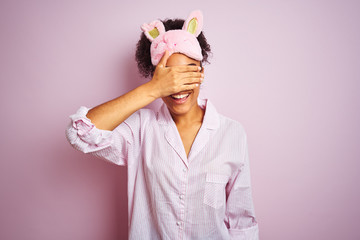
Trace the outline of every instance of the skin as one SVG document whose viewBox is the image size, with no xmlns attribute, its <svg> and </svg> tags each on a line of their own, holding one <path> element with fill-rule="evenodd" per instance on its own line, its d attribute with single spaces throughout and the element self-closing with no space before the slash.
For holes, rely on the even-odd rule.
<svg viewBox="0 0 360 240">
<path fill-rule="evenodd" d="M 199 94 L 199 86 L 202 82 L 204 77 L 203 71 L 200 66 L 200 62 L 192 59 L 182 54 L 173 54 L 169 57 L 167 50 L 156 68 L 152 79 L 148 82 L 119 97 L 97 106 L 89 110 L 87 116 L 98 129 L 108 130 L 112 131 L 114 129 L 136 111 L 144 107 L 154 101 L 155 99 L 162 98 L 165 104 L 166 104 L 177 127 L 183 142 L 186 153 L 189 153 L 191 146 L 200 127 L 203 119 L 204 112 L 197 104 L 197 98 Z M 191 92 L 189 98 L 183 106 L 177 105 L 172 102 L 170 95 L 185 92 Z"/>
<path fill-rule="evenodd" d="M 197 100 L 199 93 L 200 86 L 193 88 L 194 89 L 179 92 L 179 94 L 190 94 L 186 102 L 182 104 L 178 104 L 174 102 L 173 98 L 170 96 L 163 97 L 162 99 L 167 106 L 169 110 L 176 125 L 182 140 L 187 155 L 188 157 L 191 147 L 200 128 L 202 123 L 205 111 L 198 106 Z M 200 62 L 190 58 L 183 54 L 175 53 L 168 58 L 166 66 L 168 67 L 179 66 L 200 66 Z M 201 72 L 203 73 L 203 68 Z"/>
<path fill-rule="evenodd" d="M 197 103 L 197 99 L 199 95 L 199 86 L 197 86 L 192 89 L 184 91 L 182 91 L 176 94 L 190 94 L 185 103 L 181 104 L 176 104 L 172 97 L 170 96 L 163 97 L 162 99 L 167 106 L 173 118 L 176 123 L 186 121 L 192 122 L 195 118 L 197 119 L 202 118 L 203 113 L 201 109 Z M 168 67 L 179 66 L 200 66 L 200 62 L 190 58 L 183 54 L 178 53 L 174 53 L 168 58 L 166 66 Z"/>
</svg>

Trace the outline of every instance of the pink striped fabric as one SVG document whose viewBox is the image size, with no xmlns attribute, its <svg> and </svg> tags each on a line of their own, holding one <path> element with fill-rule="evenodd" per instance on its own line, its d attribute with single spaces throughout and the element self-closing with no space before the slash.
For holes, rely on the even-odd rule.
<svg viewBox="0 0 360 240">
<path fill-rule="evenodd" d="M 259 238 L 258 226 L 255 216 L 251 190 L 249 159 L 246 132 L 241 124 L 219 114 L 209 100 L 205 99 L 199 100 L 199 105 L 206 110 L 202 125 L 193 144 L 188 158 L 175 124 L 165 104 L 156 112 L 148 109 L 140 109 L 112 131 L 100 130 L 96 128 L 86 116 L 89 109 L 85 107 L 81 107 L 76 114 L 70 116 L 71 120 L 66 132 L 68 141 L 77 149 L 85 153 L 92 154 L 117 165 L 126 165 L 128 173 L 128 193 L 129 239 L 249 239 L 254 240 Z"/>
</svg>

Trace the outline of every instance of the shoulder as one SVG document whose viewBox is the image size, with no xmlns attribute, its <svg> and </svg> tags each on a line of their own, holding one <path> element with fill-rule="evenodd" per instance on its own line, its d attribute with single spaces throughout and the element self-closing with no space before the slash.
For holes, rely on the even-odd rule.
<svg viewBox="0 0 360 240">
<path fill-rule="evenodd" d="M 207 121 L 211 122 L 213 126 L 218 126 L 218 129 L 217 134 L 224 135 L 228 138 L 232 136 L 239 139 L 239 137 L 242 138 L 246 137 L 246 134 L 245 129 L 242 123 L 238 121 L 223 115 L 217 111 L 215 106 L 207 99 L 203 99 L 201 102 L 202 104 L 207 103 L 207 107 L 209 107 L 209 115 L 208 115 L 210 120 Z"/>
<path fill-rule="evenodd" d="M 223 130 L 231 132 L 238 134 L 242 136 L 246 136 L 246 133 L 244 125 L 238 121 L 230 118 L 223 115 L 219 114 L 220 124 L 220 128 Z"/>
</svg>

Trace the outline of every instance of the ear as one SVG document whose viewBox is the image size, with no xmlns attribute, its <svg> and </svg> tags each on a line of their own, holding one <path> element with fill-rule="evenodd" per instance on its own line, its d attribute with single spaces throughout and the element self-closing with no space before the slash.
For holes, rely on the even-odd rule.
<svg viewBox="0 0 360 240">
<path fill-rule="evenodd" d="M 200 10 L 196 10 L 196 11 L 191 12 L 189 16 L 186 21 L 185 21 L 182 29 L 189 32 L 197 37 L 201 32 L 203 27 L 203 15 L 201 11 Z"/>
<path fill-rule="evenodd" d="M 141 26 L 141 30 L 143 31 L 146 36 L 150 41 L 151 42 L 157 37 L 161 34 L 165 32 L 165 28 L 162 22 L 158 20 L 155 20 L 149 24 L 145 23 Z"/>
</svg>

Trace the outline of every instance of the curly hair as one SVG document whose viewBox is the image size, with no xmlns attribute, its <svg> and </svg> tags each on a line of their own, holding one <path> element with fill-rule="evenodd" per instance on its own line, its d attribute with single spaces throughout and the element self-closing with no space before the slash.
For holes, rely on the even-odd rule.
<svg viewBox="0 0 360 240">
<path fill-rule="evenodd" d="M 153 76 L 156 66 L 152 66 L 150 50 L 151 43 L 145 35 L 144 33 L 141 33 L 140 39 L 136 46 L 136 52 L 135 56 L 138 67 L 140 74 L 146 78 Z M 202 51 L 203 59 L 200 63 L 209 63 L 208 58 L 211 53 L 211 49 L 202 31 L 197 38 L 199 42 Z M 166 19 L 162 21 L 165 27 L 165 31 L 178 29 L 182 29 L 183 23 L 184 25 L 185 20 L 181 19 Z"/>
</svg>

